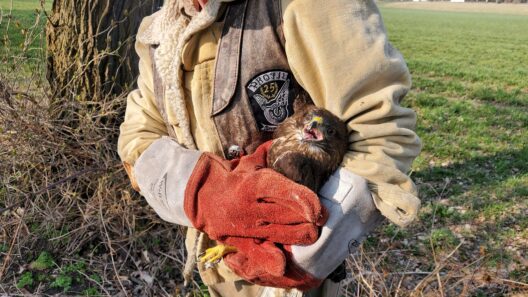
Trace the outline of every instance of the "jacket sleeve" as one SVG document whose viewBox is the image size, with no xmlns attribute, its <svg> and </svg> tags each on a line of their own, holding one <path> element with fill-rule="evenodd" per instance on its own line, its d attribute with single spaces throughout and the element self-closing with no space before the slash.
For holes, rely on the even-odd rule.
<svg viewBox="0 0 528 297">
<path fill-rule="evenodd" d="M 138 55 L 140 59 L 139 64 L 138 88 L 130 93 L 127 98 L 126 109 L 124 121 L 120 127 L 120 133 L 118 141 L 118 152 L 122 161 L 124 162 L 128 172 L 130 175 L 130 168 L 144 151 L 156 140 L 167 134 L 167 129 L 162 117 L 159 112 L 155 102 L 152 61 L 150 55 L 149 45 L 137 41 L 135 47 Z M 141 25 L 139 31 L 148 26 L 151 21 L 150 17 L 146 17 Z"/>
<path fill-rule="evenodd" d="M 388 42 L 386 32 L 379 12 L 372 0 L 283 0 L 282 4 L 286 53 L 292 72 L 301 85 L 308 91 L 316 105 L 326 108 L 347 122 L 349 130 L 349 148 L 342 165 L 354 173 L 366 179 L 372 184 L 372 195 L 375 204 L 382 214 L 398 225 L 405 226 L 415 218 L 420 204 L 415 186 L 407 174 L 413 161 L 420 151 L 421 147 L 420 141 L 415 132 L 416 116 L 413 111 L 399 104 L 410 88 L 411 81 L 408 69 L 400 53 Z"/>
</svg>

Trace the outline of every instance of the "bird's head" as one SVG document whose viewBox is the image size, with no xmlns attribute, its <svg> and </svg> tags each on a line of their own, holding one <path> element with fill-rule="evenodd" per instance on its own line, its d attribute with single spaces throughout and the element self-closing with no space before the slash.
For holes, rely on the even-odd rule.
<svg viewBox="0 0 528 297">
<path fill-rule="evenodd" d="M 302 141 L 317 145 L 327 143 L 332 143 L 336 141 L 342 141 L 346 142 L 347 136 L 346 126 L 335 116 L 326 110 L 320 109 L 312 109 L 307 111 L 303 119 L 302 137 Z"/>
<path fill-rule="evenodd" d="M 330 155 L 342 156 L 348 147 L 348 130 L 345 122 L 335 115 L 326 109 L 317 107 L 311 104 L 307 104 L 295 109 L 295 113 L 278 126 L 274 134 L 275 139 L 283 138 L 286 142 L 291 141 L 297 142 L 302 147 L 313 152 L 323 152 Z"/>
<path fill-rule="evenodd" d="M 297 175 L 304 176 L 300 171 L 308 171 L 309 176 L 312 169 L 317 170 L 313 174 L 326 179 L 328 174 L 330 174 L 337 169 L 348 149 L 349 143 L 349 135 L 346 123 L 338 117 L 326 109 L 317 107 L 312 104 L 305 104 L 295 109 L 295 113 L 278 126 L 274 133 L 274 141 L 269 155 L 268 162 L 272 168 L 282 173 L 289 172 L 286 176 L 297 181 L 298 179 Z M 308 185 L 317 188 L 319 184 L 309 182 Z"/>
</svg>

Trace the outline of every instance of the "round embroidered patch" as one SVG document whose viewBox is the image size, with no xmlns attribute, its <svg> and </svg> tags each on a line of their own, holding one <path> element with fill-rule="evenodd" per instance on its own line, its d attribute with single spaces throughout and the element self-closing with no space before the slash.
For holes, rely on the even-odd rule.
<svg viewBox="0 0 528 297">
<path fill-rule="evenodd" d="M 293 114 L 293 101 L 291 89 L 293 86 L 291 75 L 289 72 L 281 70 L 271 70 L 259 74 L 249 81 L 246 87 L 255 118 L 260 130 L 266 132 L 273 132 L 279 124 L 283 122 L 288 117 Z"/>
</svg>

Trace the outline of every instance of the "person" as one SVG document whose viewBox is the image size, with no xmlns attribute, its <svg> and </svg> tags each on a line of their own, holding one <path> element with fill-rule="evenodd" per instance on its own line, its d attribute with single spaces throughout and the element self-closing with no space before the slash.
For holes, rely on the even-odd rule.
<svg viewBox="0 0 528 297">
<path fill-rule="evenodd" d="M 213 296 L 336 296 L 339 284 L 326 279 L 380 222 L 383 217 L 400 226 L 406 226 L 416 217 L 420 204 L 415 186 L 407 173 L 422 146 L 415 132 L 416 116 L 413 110 L 399 105 L 411 86 L 410 74 L 402 56 L 389 42 L 380 14 L 373 0 L 166 0 L 160 10 L 142 21 L 137 37 L 136 50 L 140 58 L 138 88 L 130 93 L 118 143 L 118 151 L 134 188 L 139 191 L 158 215 L 168 222 L 188 227 L 185 242 L 189 254 L 184 274 L 188 277 L 196 264 L 202 280 Z M 266 146 L 261 145 L 271 138 L 274 128 L 293 112 L 294 101 L 307 96 L 317 106 L 324 107 L 345 121 L 349 130 L 349 149 L 340 167 L 324 185 L 318 195 L 265 167 Z M 220 238 L 237 237 L 255 239 L 253 244 L 227 256 L 218 265 L 206 266 L 195 259 Z"/>
</svg>

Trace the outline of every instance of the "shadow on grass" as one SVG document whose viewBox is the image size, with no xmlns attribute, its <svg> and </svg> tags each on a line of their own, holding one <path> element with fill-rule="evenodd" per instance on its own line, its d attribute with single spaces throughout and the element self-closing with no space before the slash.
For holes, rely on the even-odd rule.
<svg viewBox="0 0 528 297">
<path fill-rule="evenodd" d="M 504 267 L 513 262 L 524 263 L 522 259 L 526 257 L 526 247 L 523 247 L 523 238 L 528 226 L 528 178 L 528 146 L 518 150 L 508 150 L 492 155 L 473 158 L 466 161 L 443 166 L 433 167 L 413 173 L 413 177 L 420 189 L 424 207 L 420 215 L 422 224 L 418 229 L 429 229 L 448 228 L 458 234 L 457 237 L 464 238 L 464 245 L 460 250 L 459 256 L 462 263 L 474 261 L 479 257 L 483 257 L 487 267 Z M 528 282 L 528 275 L 513 276 L 517 281 Z M 509 273 L 516 273 L 517 270 L 508 270 Z"/>
<path fill-rule="evenodd" d="M 452 186 L 444 192 L 443 198 L 454 195 L 459 195 L 469 190 L 493 190 L 495 188 L 500 189 L 496 196 L 503 196 L 499 194 L 509 194 L 509 197 L 528 196 L 528 185 L 524 184 L 516 185 L 514 180 L 520 178 L 524 175 L 528 174 L 528 147 L 524 147 L 519 150 L 510 150 L 487 156 L 478 157 L 470 159 L 464 162 L 460 162 L 443 166 L 432 167 L 413 173 L 413 178 L 421 188 L 426 184 L 439 191 L 448 181 Z M 422 198 L 425 202 L 435 198 L 430 196 L 426 188 Z M 505 182 L 512 182 L 512 186 L 498 186 Z"/>
</svg>

